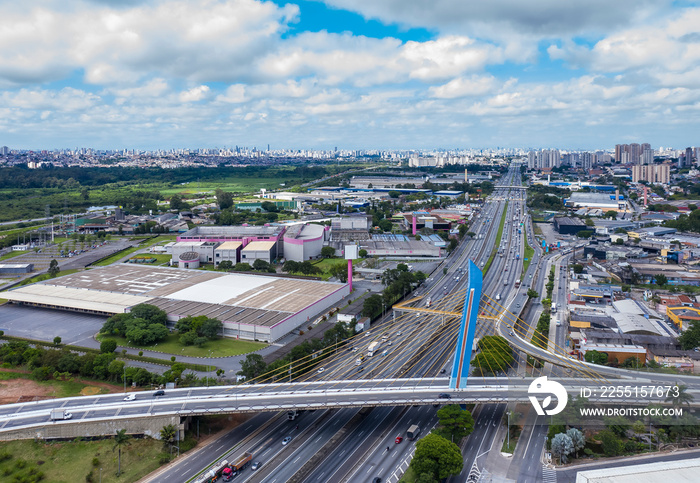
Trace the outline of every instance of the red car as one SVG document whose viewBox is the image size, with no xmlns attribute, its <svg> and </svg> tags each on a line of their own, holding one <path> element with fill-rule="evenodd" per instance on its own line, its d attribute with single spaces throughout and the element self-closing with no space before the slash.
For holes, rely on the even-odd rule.
<svg viewBox="0 0 700 483">
<path fill-rule="evenodd" d="M 398 444 L 402 442 L 403 438 L 402 436 L 397 436 L 395 440 L 395 444 Z"/>
</svg>

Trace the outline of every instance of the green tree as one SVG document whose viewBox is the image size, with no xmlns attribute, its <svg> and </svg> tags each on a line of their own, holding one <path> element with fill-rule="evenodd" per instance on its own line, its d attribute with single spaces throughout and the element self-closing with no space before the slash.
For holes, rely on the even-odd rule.
<svg viewBox="0 0 700 483">
<path fill-rule="evenodd" d="M 700 346 L 700 321 L 691 321 L 689 325 L 686 330 L 682 332 L 678 339 L 680 344 L 684 350 L 690 350 Z"/>
<path fill-rule="evenodd" d="M 654 277 L 656 285 L 660 286 L 661 287 L 667 284 L 668 282 L 668 278 L 663 274 L 658 274 Z"/>
<path fill-rule="evenodd" d="M 225 210 L 233 206 L 233 194 L 229 192 L 225 192 L 218 188 L 215 192 L 218 204 L 221 210 Z"/>
<path fill-rule="evenodd" d="M 393 225 L 390 221 L 386 219 L 382 219 L 379 223 L 378 225 L 382 231 L 387 232 L 391 232 L 392 230 Z"/>
<path fill-rule="evenodd" d="M 271 267 L 271 266 L 267 261 L 260 259 L 256 259 L 253 264 L 252 268 L 254 269 L 252 270 L 259 271 L 268 272 Z"/>
<path fill-rule="evenodd" d="M 243 262 L 239 262 L 233 267 L 233 271 L 253 271 L 253 269 L 250 264 Z"/>
<path fill-rule="evenodd" d="M 463 468 L 463 460 L 461 452 L 457 445 L 442 437 L 436 434 L 430 433 L 417 442 L 415 453 L 410 465 L 416 475 L 428 474 L 432 475 L 435 480 L 441 480 L 460 473 Z"/>
<path fill-rule="evenodd" d="M 57 261 L 54 259 L 52 259 L 49 266 L 48 271 L 49 276 L 52 278 L 56 277 L 60 272 L 60 268 Z"/>
<path fill-rule="evenodd" d="M 614 210 L 609 210 L 604 214 L 604 218 L 609 218 L 613 220 L 614 220 L 617 218 L 618 212 Z"/>
<path fill-rule="evenodd" d="M 584 266 L 581 264 L 574 264 L 573 266 L 573 270 L 575 274 L 579 274 L 583 273 Z"/>
<path fill-rule="evenodd" d="M 179 211 L 180 210 L 186 208 L 186 204 L 184 202 L 183 204 L 183 199 L 182 195 L 178 194 L 173 194 L 170 199 L 170 209 Z"/>
<path fill-rule="evenodd" d="M 397 199 L 402 194 L 398 191 L 392 190 L 388 192 L 389 197 L 393 199 Z"/>
<path fill-rule="evenodd" d="M 117 348 L 117 344 L 116 340 L 112 339 L 104 339 L 100 344 L 100 352 L 103 353 L 113 353 Z"/>
<path fill-rule="evenodd" d="M 373 294 L 366 298 L 363 305 L 362 315 L 366 317 L 373 317 L 382 310 L 382 297 L 377 294 Z"/>
<path fill-rule="evenodd" d="M 439 435 L 453 442 L 459 443 L 461 439 L 471 434 L 474 428 L 474 421 L 472 415 L 468 410 L 464 410 L 458 405 L 448 405 L 439 409 L 437 413 L 439 424 L 437 428 L 434 432 Z"/>
<path fill-rule="evenodd" d="M 300 271 L 300 263 L 293 260 L 288 260 L 283 264 L 282 271 L 284 272 L 291 273 Z"/>
<path fill-rule="evenodd" d="M 529 289 L 528 288 L 527 293 L 528 298 L 533 299 L 537 298 L 539 297 L 539 293 L 535 290 L 533 289 Z"/>
<path fill-rule="evenodd" d="M 210 340 L 215 340 L 221 338 L 223 331 L 223 323 L 217 319 L 213 318 L 207 318 L 201 326 L 199 333 L 204 337 Z"/>
<path fill-rule="evenodd" d="M 122 447 L 128 445 L 129 439 L 130 441 L 130 436 L 126 434 L 126 429 L 122 429 L 117 431 L 114 440 L 115 444 L 113 450 L 118 449 L 118 467 L 117 476 L 121 475 L 121 453 Z"/>
<path fill-rule="evenodd" d="M 358 253 L 358 254 L 360 257 L 361 258 L 366 258 L 368 254 L 367 250 L 365 249 L 360 249 Z"/>
<path fill-rule="evenodd" d="M 53 342 L 55 346 L 59 346 L 60 345 L 62 340 L 61 337 L 57 336 L 55 338 L 54 336 Z"/>
<path fill-rule="evenodd" d="M 335 250 L 333 247 L 329 246 L 323 246 L 321 250 L 321 256 L 324 258 L 331 258 L 335 256 Z"/>
<path fill-rule="evenodd" d="M 591 363 L 601 365 L 606 365 L 608 361 L 608 354 L 604 352 L 600 352 L 596 350 L 587 351 L 584 357 L 585 361 Z"/>
<path fill-rule="evenodd" d="M 174 441 L 176 432 L 176 428 L 173 424 L 169 424 L 165 426 L 160 430 L 160 437 L 166 447 L 170 445 Z"/>
<path fill-rule="evenodd" d="M 150 304 L 138 304 L 131 309 L 130 314 L 135 318 L 141 318 L 152 324 L 160 324 L 165 326 L 167 322 L 167 313 L 155 306 Z"/>
<path fill-rule="evenodd" d="M 233 268 L 233 262 L 229 260 L 222 260 L 218 265 L 217 269 L 223 271 L 231 271 Z"/>
<path fill-rule="evenodd" d="M 267 365 L 261 355 L 257 354 L 248 354 L 243 362 L 241 362 L 241 370 L 236 374 L 244 376 L 248 380 L 254 379 L 259 376 L 265 373 L 267 369 Z"/>
<path fill-rule="evenodd" d="M 613 432 L 608 430 L 604 430 L 599 433 L 598 437 L 600 440 L 603 451 L 606 456 L 616 456 L 622 453 L 623 449 L 623 444 L 621 440 Z"/>
</svg>

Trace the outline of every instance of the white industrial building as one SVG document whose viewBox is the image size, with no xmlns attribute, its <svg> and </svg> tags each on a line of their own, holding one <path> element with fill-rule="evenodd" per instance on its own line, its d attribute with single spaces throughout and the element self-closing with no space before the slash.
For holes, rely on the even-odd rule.
<svg viewBox="0 0 700 483">
<path fill-rule="evenodd" d="M 135 305 L 145 303 L 155 305 L 167 313 L 168 319 L 172 324 L 183 317 L 204 315 L 220 320 L 224 327 L 224 336 L 229 337 L 272 342 L 284 336 L 318 314 L 341 304 L 341 300 L 349 294 L 349 285 L 336 283 L 261 275 L 213 272 L 160 267 L 149 267 L 133 264 L 120 264 L 97 268 L 18 288 L 4 293 L 3 297 L 12 303 L 49 308 L 107 315 L 127 312 Z"/>
</svg>

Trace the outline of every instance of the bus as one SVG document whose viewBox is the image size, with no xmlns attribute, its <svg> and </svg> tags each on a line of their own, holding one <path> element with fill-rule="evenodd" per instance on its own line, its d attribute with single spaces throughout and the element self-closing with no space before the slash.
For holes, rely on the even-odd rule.
<svg viewBox="0 0 700 483">
<path fill-rule="evenodd" d="M 520 286 L 520 279 L 517 279 L 515 282 L 515 288 L 519 288 Z"/>
</svg>

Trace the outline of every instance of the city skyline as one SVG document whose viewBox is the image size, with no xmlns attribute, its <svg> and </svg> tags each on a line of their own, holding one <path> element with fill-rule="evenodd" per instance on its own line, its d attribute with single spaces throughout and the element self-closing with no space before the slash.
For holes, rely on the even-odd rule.
<svg viewBox="0 0 700 483">
<path fill-rule="evenodd" d="M 0 5 L 4 25 L 0 33 L 0 128 L 4 134 L 0 143 L 17 149 L 48 149 L 89 146 L 99 149 L 165 149 L 189 147 L 250 146 L 312 150 L 353 149 L 516 148 L 609 149 L 620 143 L 649 143 L 653 146 L 693 147 L 700 105 L 700 38 L 695 27 L 700 19 L 698 1 L 633 1 L 605 2 L 594 0 L 573 5 L 547 0 L 526 3 L 504 0 L 471 6 L 454 0 L 432 2 L 343 0 L 275 2 L 248 0 L 113 1 L 105 0 L 35 1 L 28 5 Z"/>
</svg>

